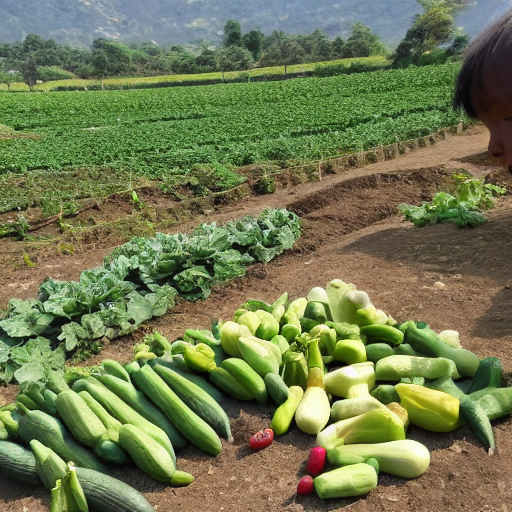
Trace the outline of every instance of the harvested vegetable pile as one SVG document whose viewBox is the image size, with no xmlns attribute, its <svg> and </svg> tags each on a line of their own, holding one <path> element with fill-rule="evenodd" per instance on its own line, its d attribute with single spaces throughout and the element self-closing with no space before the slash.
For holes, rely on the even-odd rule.
<svg viewBox="0 0 512 512">
<path fill-rule="evenodd" d="M 30 483 L 42 483 L 51 493 L 51 512 L 98 510 L 147 511 L 153 509 L 137 491 L 113 480 L 108 488 L 98 484 L 110 466 L 133 464 L 154 480 L 174 486 L 192 485 L 195 476 L 178 468 L 177 450 L 185 450 L 188 443 L 214 457 L 222 451 L 221 438 L 232 441 L 230 421 L 221 405 L 223 394 L 239 400 L 275 403 L 276 408 L 270 424 L 247 440 L 252 450 L 261 450 L 271 445 L 275 435 L 282 436 L 295 427 L 317 439 L 306 466 L 307 474 L 296 484 L 299 496 L 315 491 L 320 499 L 343 498 L 365 495 L 378 485 L 380 471 L 406 479 L 420 478 L 430 465 L 430 450 L 420 442 L 406 438 L 409 423 L 428 431 L 450 432 L 466 424 L 492 456 L 496 447 L 491 421 L 512 414 L 512 388 L 504 384 L 501 361 L 496 357 L 481 358 L 460 346 L 457 331 L 435 332 L 424 322 L 410 320 L 400 323 L 373 304 L 367 293 L 336 278 L 323 287 L 313 287 L 307 296 L 291 300 L 286 291 L 271 304 L 258 300 L 249 300 L 238 308 L 232 320 L 215 322 L 210 330 L 188 328 L 180 339 L 171 342 L 156 331 L 133 347 L 134 360 L 125 366 L 114 360 L 104 360 L 101 366 L 79 376 L 75 370 L 48 370 L 40 382 L 24 381 L 15 403 L 2 407 L 0 413 L 5 441 L 0 441 L 0 455 L 3 473 Z"/>
</svg>

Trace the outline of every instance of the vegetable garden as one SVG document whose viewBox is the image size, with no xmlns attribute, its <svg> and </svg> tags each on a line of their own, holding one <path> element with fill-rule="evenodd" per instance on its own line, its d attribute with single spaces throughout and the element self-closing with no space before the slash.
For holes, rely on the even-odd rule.
<svg viewBox="0 0 512 512">
<path fill-rule="evenodd" d="M 114 170 L 130 171 L 137 175 L 160 177 L 174 167 L 186 169 L 192 165 L 216 162 L 238 166 L 257 162 L 290 160 L 311 161 L 425 135 L 460 122 L 460 115 L 452 112 L 450 101 L 457 65 L 445 65 L 413 69 L 384 71 L 315 79 L 302 79 L 269 83 L 252 83 L 151 90 L 48 93 L 2 95 L 2 123 L 14 129 L 34 133 L 39 139 L 15 139 L 0 142 L 0 173 L 17 173 L 35 170 L 59 170 L 72 167 L 107 166 Z"/>
<path fill-rule="evenodd" d="M 49 509 L 52 484 L 57 504 L 67 487 L 78 507 L 85 496 L 92 510 L 105 510 L 115 495 L 131 501 L 118 510 L 272 510 L 382 510 L 471 510 L 485 508 L 504 511 L 510 501 L 510 349 L 508 264 L 510 219 L 508 195 L 487 213 L 488 223 L 464 230 L 451 223 L 416 228 L 397 215 L 399 204 L 430 200 L 451 174 L 441 167 L 396 172 L 392 161 L 385 163 L 388 173 L 360 172 L 358 177 L 340 176 L 221 208 L 196 230 L 135 240 L 94 258 L 101 267 L 76 274 L 75 280 L 47 279 L 18 295 L 2 319 L 4 379 L 12 382 L 4 391 L 3 424 L 7 434 L 18 426 L 18 446 L 30 447 L 35 456 L 4 450 L 3 466 L 43 481 L 15 484 L 4 476 L 0 481 L 2 511 Z M 72 434 L 63 444 L 82 443 L 73 453 L 76 471 L 62 463 L 70 453 L 56 458 L 44 448 L 50 437 L 35 439 L 35 432 L 50 418 L 58 418 Z M 62 373 L 63 354 L 54 353 L 111 338 L 96 355 Z M 21 357 L 21 348 L 43 347 L 42 337 L 48 340 L 36 366 Z M 101 485 L 102 477 L 86 467 L 89 459 L 100 473 L 107 466 L 115 482 Z M 453 138 L 461 157 L 469 155 L 460 137 Z M 79 417 L 92 411 L 100 421 L 78 422 Z M 191 377 L 210 392 L 202 392 L 182 379 Z M 12 360 L 12 345 L 20 345 L 20 359 Z M 150 409 L 160 420 L 140 420 Z M 308 478 L 297 486 L 306 473 L 315 478 L 314 493 Z M 316 445 L 328 450 L 325 466 L 322 450 L 309 451 Z M 34 270 L 33 278 L 43 272 L 43 259 Z M 216 427 L 197 419 L 206 413 Z M 34 470 L 43 460 L 52 468 Z M 288 210 L 266 210 L 277 203 Z M 273 428 L 274 437 L 269 444 L 267 428 Z M 78 459 L 84 449 L 86 463 Z"/>
</svg>

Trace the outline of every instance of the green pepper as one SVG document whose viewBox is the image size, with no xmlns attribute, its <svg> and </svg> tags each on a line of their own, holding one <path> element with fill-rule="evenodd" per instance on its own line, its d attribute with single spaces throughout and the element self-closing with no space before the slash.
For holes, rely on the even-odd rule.
<svg viewBox="0 0 512 512">
<path fill-rule="evenodd" d="M 187 347 L 192 347 L 193 345 L 189 342 L 182 340 L 178 339 L 173 342 L 171 346 L 171 350 L 170 351 L 171 355 L 183 354 L 184 352 Z"/>
<path fill-rule="evenodd" d="M 255 332 L 255 336 L 261 339 L 270 340 L 275 336 L 279 334 L 279 324 L 272 314 L 266 311 L 262 310 L 258 310 L 254 313 L 256 314 L 260 322 Z"/>
<path fill-rule="evenodd" d="M 210 346 L 216 346 L 220 344 L 220 339 L 216 339 L 213 332 L 211 330 L 203 329 L 186 329 L 184 334 L 183 339 L 193 344 L 202 343 L 206 344 Z"/>
<path fill-rule="evenodd" d="M 318 336 L 320 340 L 319 345 L 321 351 L 323 355 L 333 355 L 336 346 L 337 340 L 337 335 L 335 330 L 331 328 L 324 324 L 319 324 L 309 331 L 309 335 L 314 337 Z"/>
<path fill-rule="evenodd" d="M 157 332 L 154 332 L 146 337 L 146 341 L 148 341 L 150 345 L 150 351 L 154 353 L 158 356 L 162 356 L 165 352 L 171 350 L 171 343 L 164 336 Z"/>
<path fill-rule="evenodd" d="M 309 301 L 305 309 L 303 316 L 310 319 L 314 320 L 320 323 L 323 323 L 328 320 L 327 312 L 324 304 L 320 302 L 313 301 Z"/>
<path fill-rule="evenodd" d="M 304 391 L 307 385 L 308 369 L 307 361 L 303 353 L 299 352 L 293 352 L 291 350 L 283 354 L 284 367 L 282 376 L 284 381 L 289 387 L 294 386 L 300 386 Z"/>
<path fill-rule="evenodd" d="M 250 329 L 251 335 L 255 335 L 256 332 L 261 322 L 259 316 L 254 312 L 248 311 L 238 317 L 237 322 L 240 325 L 244 325 Z"/>
<path fill-rule="evenodd" d="M 283 354 L 289 350 L 290 349 L 290 345 L 285 337 L 279 334 L 276 334 L 270 341 L 274 344 L 278 346 Z"/>
<path fill-rule="evenodd" d="M 201 372 L 208 372 L 217 366 L 214 359 L 215 354 L 211 348 L 203 344 L 202 348 L 198 345 L 186 348 L 183 355 L 187 367 L 193 370 Z M 203 348 L 206 347 L 209 351 Z"/>
<path fill-rule="evenodd" d="M 272 305 L 272 313 L 276 320 L 280 322 L 287 308 L 288 304 L 288 298 L 289 296 L 287 292 L 285 292 L 276 299 Z"/>
</svg>

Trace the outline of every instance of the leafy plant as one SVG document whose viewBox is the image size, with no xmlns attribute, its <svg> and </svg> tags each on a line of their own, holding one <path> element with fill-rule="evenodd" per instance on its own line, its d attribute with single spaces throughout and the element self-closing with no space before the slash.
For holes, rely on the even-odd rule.
<svg viewBox="0 0 512 512">
<path fill-rule="evenodd" d="M 20 364 L 20 359 L 13 360 L 13 346 L 24 347 L 31 339 L 44 340 L 60 350 L 68 357 L 79 359 L 99 351 L 105 339 L 113 339 L 130 333 L 152 318 L 164 315 L 173 304 L 177 294 L 188 300 L 206 299 L 216 284 L 245 274 L 247 265 L 255 261 L 267 262 L 286 249 L 290 248 L 300 235 L 300 219 L 288 210 L 266 209 L 257 218 L 250 216 L 219 226 L 215 223 L 198 225 L 191 234 L 179 233 L 172 235 L 159 233 L 151 238 L 137 237 L 117 248 L 105 259 L 102 266 L 82 272 L 78 281 L 59 281 L 49 278 L 40 285 L 37 298 L 29 300 L 10 299 L 7 310 L 0 321 L 0 381 L 8 382 L 15 377 L 14 373 Z M 29 352 L 27 363 L 32 359 Z"/>
<path fill-rule="evenodd" d="M 454 175 L 457 185 L 456 191 L 452 194 L 445 192 L 437 192 L 430 203 L 425 202 L 420 206 L 401 204 L 399 208 L 405 219 L 412 222 L 419 227 L 440 222 L 454 222 L 460 227 L 477 225 L 486 222 L 487 218 L 480 210 L 493 207 L 496 196 L 506 193 L 506 188 L 486 183 L 482 180 L 474 178 L 468 178 L 465 174 Z"/>
</svg>

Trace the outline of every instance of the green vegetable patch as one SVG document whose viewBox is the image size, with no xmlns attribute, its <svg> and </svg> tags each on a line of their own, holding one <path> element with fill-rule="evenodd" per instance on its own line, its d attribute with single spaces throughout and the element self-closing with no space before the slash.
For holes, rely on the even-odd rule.
<svg viewBox="0 0 512 512">
<path fill-rule="evenodd" d="M 248 216 L 220 226 L 215 223 L 199 225 L 192 233 L 168 235 L 159 233 L 153 238 L 135 238 L 114 250 L 97 269 L 83 271 L 77 282 L 59 281 L 50 278 L 40 285 L 37 298 L 29 300 L 10 299 L 7 311 L 0 316 L 0 382 L 40 380 L 48 364 L 55 359 L 47 357 L 53 348 L 57 354 L 58 364 L 51 363 L 53 367 L 63 364 L 64 356 L 85 357 L 92 352 L 98 352 L 102 338 L 112 339 L 132 332 L 149 319 L 165 314 L 173 306 L 176 295 L 192 301 L 206 298 L 216 284 L 245 275 L 247 265 L 257 262 L 268 262 L 283 251 L 292 247 L 300 234 L 300 219 L 288 210 L 266 209 L 257 218 Z"/>
</svg>

